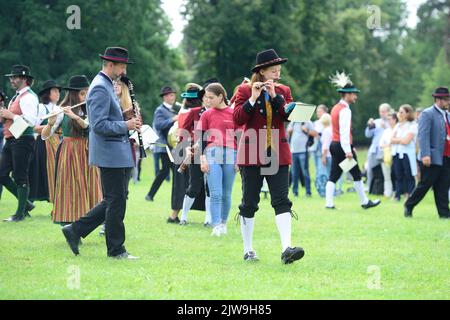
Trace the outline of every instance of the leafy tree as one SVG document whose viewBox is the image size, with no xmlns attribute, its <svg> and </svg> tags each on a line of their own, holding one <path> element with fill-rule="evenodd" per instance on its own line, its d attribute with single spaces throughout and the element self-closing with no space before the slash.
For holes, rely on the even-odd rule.
<svg viewBox="0 0 450 320">
<path fill-rule="evenodd" d="M 81 29 L 68 30 L 66 23 L 71 14 L 65 13 L 74 1 L 66 0 L 26 0 L 22 1 L 3 1 L 0 7 L 0 27 L 2 31 L 0 35 L 0 70 L 8 72 L 11 65 L 21 63 L 29 65 L 36 78 L 36 92 L 45 79 L 53 78 L 66 85 L 70 76 L 77 74 L 86 74 L 91 80 L 101 68 L 101 61 L 98 56 L 109 46 L 122 46 L 128 48 L 131 59 L 137 63 L 128 67 L 129 76 L 135 84 L 137 98 L 141 103 L 144 117 L 147 123 L 152 119 L 154 108 L 160 103 L 159 92 L 161 87 L 168 84 L 179 88 L 185 81 L 185 68 L 180 51 L 171 49 L 166 45 L 171 32 L 171 26 L 160 5 L 160 0 L 110 1 L 98 0 L 84 1 L 79 5 L 81 12 Z M 1 78 L 0 83 L 3 88 L 10 90 L 7 79 Z"/>
</svg>

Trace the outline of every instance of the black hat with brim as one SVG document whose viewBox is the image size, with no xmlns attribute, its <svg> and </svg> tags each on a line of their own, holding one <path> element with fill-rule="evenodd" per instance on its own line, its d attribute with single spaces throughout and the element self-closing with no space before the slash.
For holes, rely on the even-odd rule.
<svg viewBox="0 0 450 320">
<path fill-rule="evenodd" d="M 435 90 L 435 92 L 431 95 L 435 98 L 446 98 L 450 97 L 449 89 L 446 87 L 440 87 Z"/>
<path fill-rule="evenodd" d="M 276 65 L 280 65 L 285 63 L 289 60 L 286 58 L 280 58 L 274 49 L 270 49 L 258 53 L 256 57 L 256 65 L 252 68 L 252 72 L 255 73 L 262 69 L 270 67 Z"/>
<path fill-rule="evenodd" d="M 72 76 L 69 81 L 69 85 L 67 87 L 63 87 L 64 90 L 70 90 L 79 91 L 88 88 L 90 85 L 90 83 L 88 79 L 85 75 L 75 75 L 77 76 Z"/>
<path fill-rule="evenodd" d="M 18 76 L 27 77 L 33 79 L 35 78 L 31 75 L 30 69 L 28 66 L 22 65 L 14 65 L 10 74 L 6 74 L 5 77 L 9 77 Z"/>
<path fill-rule="evenodd" d="M 130 64 L 134 64 L 135 63 L 129 60 L 128 51 L 127 49 L 119 47 L 108 47 L 103 55 L 99 53 L 99 57 L 104 60 L 113 62 L 118 63 Z"/>
<path fill-rule="evenodd" d="M 61 86 L 55 82 L 57 81 L 51 80 L 47 80 L 43 85 L 41 90 L 39 91 L 38 95 L 40 96 L 44 94 L 47 91 L 51 90 L 52 88 L 56 88 L 60 90 L 62 89 L 62 86 Z"/>
<path fill-rule="evenodd" d="M 175 93 L 176 93 L 176 91 L 170 87 L 168 86 L 162 88 L 160 93 L 160 97 L 162 97 L 168 94 Z"/>
</svg>

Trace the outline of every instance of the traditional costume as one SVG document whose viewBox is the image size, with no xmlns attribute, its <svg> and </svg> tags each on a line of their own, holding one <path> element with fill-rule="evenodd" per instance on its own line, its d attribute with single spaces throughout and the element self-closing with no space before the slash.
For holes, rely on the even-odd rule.
<svg viewBox="0 0 450 320">
<path fill-rule="evenodd" d="M 264 178 L 266 178 L 271 196 L 271 203 L 276 215 L 276 222 L 280 235 L 282 246 L 282 261 L 287 264 L 303 258 L 304 250 L 300 248 L 291 247 L 291 212 L 292 202 L 288 199 L 289 187 L 289 168 L 292 158 L 285 130 L 284 122 L 288 121 L 288 115 L 283 107 L 293 101 L 290 88 L 281 84 L 275 84 L 275 97 L 269 96 L 268 92 L 263 89 L 257 101 L 250 101 L 252 94 L 252 84 L 241 84 L 236 94 L 234 113 L 235 125 L 244 127 L 238 148 L 237 163 L 240 167 L 243 193 L 241 205 L 239 206 L 241 227 L 244 245 L 244 260 L 258 260 L 252 245 L 255 212 L 259 210 L 260 193 Z M 280 58 L 275 51 L 271 49 L 258 53 L 256 60 L 256 65 L 251 71 L 256 74 L 262 69 L 285 63 L 287 59 Z"/>
<path fill-rule="evenodd" d="M 7 222 L 15 222 L 22 221 L 34 207 L 28 199 L 30 189 L 29 186 L 29 167 L 33 152 L 34 136 L 33 128 L 37 120 L 39 100 L 36 94 L 31 90 L 30 86 L 26 86 L 19 90 L 9 103 L 8 110 L 14 114 L 14 120 L 10 119 L 5 119 L 4 124 L 3 131 L 6 142 L 3 148 L 0 166 L 0 183 L 18 199 L 18 207 L 15 214 L 4 221 Z M 33 78 L 28 67 L 21 65 L 14 65 L 10 74 L 4 75 L 7 77 L 23 77 L 32 82 Z M 15 121 L 20 117 L 28 122 L 29 126 L 25 130 L 20 137 L 14 137 L 13 133 L 9 130 Z M 12 172 L 12 178 L 9 176 Z"/>
<path fill-rule="evenodd" d="M 338 88 L 337 92 L 341 93 L 342 97 L 339 103 L 334 106 L 331 112 L 332 124 L 332 142 L 330 146 L 330 152 L 332 156 L 331 170 L 329 179 L 326 186 L 326 209 L 335 209 L 334 202 L 335 187 L 336 183 L 342 175 L 343 171 L 340 165 L 347 158 L 349 154 L 353 154 L 353 159 L 357 161 L 357 157 L 353 147 L 352 124 L 351 122 L 352 114 L 349 103 L 345 99 L 345 94 L 355 93 L 356 94 L 360 92 L 353 84 L 348 76 L 344 73 L 338 73 L 331 77 L 331 82 Z M 368 199 L 365 193 L 360 170 L 358 165 L 355 165 L 350 171 L 354 181 L 354 186 L 360 199 L 362 207 L 366 209 L 376 206 L 380 204 L 379 200 L 372 201 Z"/>
</svg>

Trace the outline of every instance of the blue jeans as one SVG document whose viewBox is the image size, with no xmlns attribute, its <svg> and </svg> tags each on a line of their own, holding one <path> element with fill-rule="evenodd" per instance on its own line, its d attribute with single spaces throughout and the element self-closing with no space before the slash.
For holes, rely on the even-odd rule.
<svg viewBox="0 0 450 320">
<path fill-rule="evenodd" d="M 209 172 L 207 175 L 207 179 L 210 195 L 210 209 L 213 227 L 222 223 L 226 223 L 228 218 L 231 207 L 231 197 L 235 176 L 236 150 L 228 148 L 216 147 L 211 147 L 206 150 L 206 156 L 209 166 Z"/>
<path fill-rule="evenodd" d="M 311 183 L 309 171 L 309 163 L 308 165 L 309 160 L 305 151 L 300 153 L 293 153 L 292 156 L 293 160 L 292 169 L 292 173 L 293 191 L 295 195 L 298 195 L 298 190 L 300 174 L 300 169 L 305 179 L 305 183 L 306 193 L 310 195 L 311 193 Z"/>
</svg>

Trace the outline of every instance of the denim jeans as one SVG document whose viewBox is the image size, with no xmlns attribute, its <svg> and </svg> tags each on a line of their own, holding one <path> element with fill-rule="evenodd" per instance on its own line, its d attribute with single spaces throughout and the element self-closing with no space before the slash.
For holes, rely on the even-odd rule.
<svg viewBox="0 0 450 320">
<path fill-rule="evenodd" d="M 307 194 L 311 194 L 311 183 L 309 171 L 309 163 L 308 165 L 309 160 L 305 151 L 300 153 L 293 153 L 292 156 L 293 160 L 292 169 L 292 175 L 293 191 L 295 195 L 298 195 L 298 191 L 300 174 L 300 169 L 305 179 L 305 186 Z"/>
<path fill-rule="evenodd" d="M 209 167 L 209 172 L 207 175 L 207 179 L 210 195 L 210 208 L 212 220 L 212 225 L 215 226 L 227 222 L 231 206 L 231 197 L 235 176 L 236 150 L 228 148 L 218 147 L 211 147 L 206 150 L 206 156 Z"/>
</svg>

